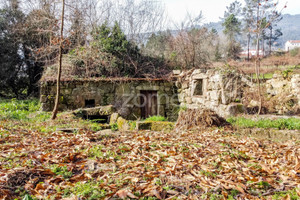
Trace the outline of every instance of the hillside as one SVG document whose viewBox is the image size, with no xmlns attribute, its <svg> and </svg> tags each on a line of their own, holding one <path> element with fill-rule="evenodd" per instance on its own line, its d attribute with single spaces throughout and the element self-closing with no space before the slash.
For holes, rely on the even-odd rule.
<svg viewBox="0 0 300 200">
<path fill-rule="evenodd" d="M 280 49 L 281 48 L 283 48 L 286 41 L 289 40 L 300 40 L 300 14 L 295 15 L 285 14 L 284 16 L 283 14 L 283 19 L 279 22 L 276 28 L 281 28 L 283 35 L 278 41 Z M 221 21 L 219 22 L 213 22 L 203 25 L 206 27 L 210 29 L 213 28 L 217 30 L 220 35 L 223 31 L 222 23 Z"/>
</svg>

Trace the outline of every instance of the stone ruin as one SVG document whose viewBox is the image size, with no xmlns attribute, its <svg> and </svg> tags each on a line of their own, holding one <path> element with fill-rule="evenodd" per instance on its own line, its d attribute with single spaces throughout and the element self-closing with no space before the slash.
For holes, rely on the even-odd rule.
<svg viewBox="0 0 300 200">
<path fill-rule="evenodd" d="M 82 80 L 74 80 L 62 81 L 61 86 L 61 100 L 59 110 L 73 110 L 83 108 L 97 107 L 102 106 L 106 109 L 110 104 L 119 115 L 128 120 L 137 120 L 141 118 L 147 118 L 148 116 L 157 115 L 163 116 L 174 122 L 177 118 L 178 103 L 177 90 L 172 81 L 161 79 L 120 78 L 108 79 L 98 78 L 100 79 Z M 51 111 L 54 106 L 54 101 L 56 93 L 56 82 L 54 81 L 41 82 L 40 94 L 41 108 L 44 111 Z"/>
<path fill-rule="evenodd" d="M 184 108 L 193 109 L 208 109 L 216 112 L 219 116 L 226 117 L 232 116 L 241 113 L 246 113 L 245 105 L 241 104 L 246 87 L 251 89 L 255 92 L 256 86 L 239 73 L 224 69 L 198 69 L 184 72 L 174 70 L 172 77 L 168 79 L 159 79 L 123 78 L 105 79 L 101 78 L 90 80 L 76 80 L 62 81 L 61 90 L 61 99 L 60 110 L 72 110 L 81 108 L 105 106 L 111 106 L 115 112 L 127 120 L 138 120 L 154 115 L 158 115 L 166 117 L 169 121 L 176 121 L 180 110 Z M 281 95 L 285 96 L 290 95 L 294 105 L 299 105 L 300 99 L 300 75 L 296 74 L 287 79 L 275 74 L 273 79 L 269 80 L 265 83 L 266 90 L 270 98 Z M 53 109 L 56 90 L 56 86 L 55 81 L 41 82 L 41 95 L 40 99 L 43 111 L 50 111 Z M 287 114 L 289 110 L 281 106 L 275 106 L 274 113 Z M 279 99 L 276 103 L 280 103 Z"/>
<path fill-rule="evenodd" d="M 244 112 L 243 106 L 240 102 L 242 98 L 243 93 L 243 89 L 245 84 L 242 80 L 242 76 L 236 73 L 228 71 L 222 70 L 218 70 L 214 69 L 208 70 L 197 69 L 192 71 L 186 72 L 181 72 L 178 76 L 176 84 L 178 88 L 179 100 L 181 107 L 185 107 L 191 109 L 209 109 L 215 111 L 219 116 L 226 117 L 238 114 L 239 113 Z"/>
<path fill-rule="evenodd" d="M 282 73 L 279 72 L 274 74 L 272 79 L 268 80 L 265 85 L 266 89 L 267 97 L 269 101 L 276 102 L 273 109 L 277 114 L 300 114 L 300 74 L 293 74 L 284 76 Z"/>
</svg>

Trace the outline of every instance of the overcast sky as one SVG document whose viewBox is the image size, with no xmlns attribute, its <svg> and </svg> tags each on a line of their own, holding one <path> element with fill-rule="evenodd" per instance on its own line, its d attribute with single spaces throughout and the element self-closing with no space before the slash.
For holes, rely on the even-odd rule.
<svg viewBox="0 0 300 200">
<path fill-rule="evenodd" d="M 235 0 L 161 0 L 167 10 L 168 16 L 172 19 L 177 23 L 183 20 L 185 16 L 187 11 L 195 15 L 199 14 L 201 10 L 205 19 L 204 23 L 215 22 L 219 21 L 219 18 L 223 16 L 227 5 L 231 5 L 229 4 Z M 290 14 L 300 14 L 300 0 L 279 0 L 281 5 L 277 8 L 282 8 L 287 1 L 287 8 L 283 10 L 283 14 L 289 13 Z M 240 0 L 240 2 L 245 2 L 242 0 Z"/>
</svg>

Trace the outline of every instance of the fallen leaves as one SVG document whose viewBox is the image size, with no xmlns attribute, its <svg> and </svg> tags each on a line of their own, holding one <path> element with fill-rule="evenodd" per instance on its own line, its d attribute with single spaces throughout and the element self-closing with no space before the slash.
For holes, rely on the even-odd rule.
<svg viewBox="0 0 300 200">
<path fill-rule="evenodd" d="M 18 198 L 21 193 L 25 191 L 38 198 L 71 199 L 88 199 L 93 195 L 100 199 L 126 198 L 137 199 L 144 197 L 154 197 L 158 199 L 170 199 L 174 198 L 185 199 L 204 199 L 216 195 L 227 199 L 230 195 L 238 199 L 256 199 L 263 198 L 267 199 L 276 193 L 294 189 L 300 197 L 300 173 L 299 169 L 300 155 L 300 147 L 299 143 L 292 142 L 284 144 L 244 137 L 237 136 L 230 130 L 208 129 L 204 131 L 184 131 L 175 133 L 149 132 L 151 131 L 119 133 L 117 137 L 99 137 L 94 133 L 87 130 L 79 130 L 76 134 L 55 132 L 51 133 L 39 133 L 39 132 L 5 128 L 5 133 L 10 132 L 0 144 L 0 198 L 5 199 Z M 283 197 L 288 199 L 290 194 L 287 194 Z M 60 170 L 53 171 L 53 166 Z M 0 125 L 1 129 L 6 126 Z"/>
</svg>

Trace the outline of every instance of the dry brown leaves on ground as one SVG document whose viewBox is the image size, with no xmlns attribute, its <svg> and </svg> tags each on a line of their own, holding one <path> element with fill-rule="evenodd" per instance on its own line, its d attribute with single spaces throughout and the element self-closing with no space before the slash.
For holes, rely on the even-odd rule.
<svg viewBox="0 0 300 200">
<path fill-rule="evenodd" d="M 181 199 L 224 199 L 232 197 L 236 199 L 271 199 L 276 192 L 292 190 L 299 195 L 300 179 L 300 144 L 292 142 L 285 144 L 259 140 L 238 136 L 229 130 L 211 129 L 204 131 L 184 131 L 177 133 L 148 132 L 149 131 L 106 134 L 89 132 L 81 129 L 76 133 L 53 133 L 49 134 L 23 130 L 10 130 L 0 123 L 0 133 L 9 133 L 0 135 L 0 199 L 21 199 L 25 192 L 38 199 L 123 199 L 127 198 L 136 199 Z M 285 198 L 290 198 L 288 193 Z"/>
</svg>

